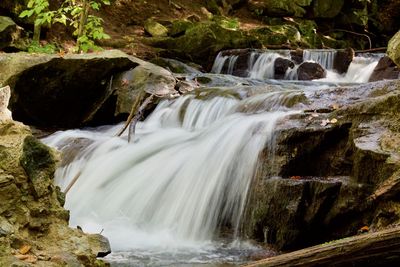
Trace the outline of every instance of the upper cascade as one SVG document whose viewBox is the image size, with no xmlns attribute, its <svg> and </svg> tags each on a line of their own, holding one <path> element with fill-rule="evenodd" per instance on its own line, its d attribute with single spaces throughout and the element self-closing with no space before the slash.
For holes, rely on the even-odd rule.
<svg viewBox="0 0 400 267">
<path fill-rule="evenodd" d="M 225 74 L 261 80 L 269 79 L 288 80 L 315 80 L 325 82 L 364 83 L 370 81 L 371 76 L 384 54 L 360 54 L 355 57 L 353 49 L 337 50 L 328 49 L 326 50 L 255 50 L 248 49 L 244 50 L 238 50 L 233 50 L 221 51 L 217 56 L 213 65 L 211 72 L 219 74 Z"/>
</svg>

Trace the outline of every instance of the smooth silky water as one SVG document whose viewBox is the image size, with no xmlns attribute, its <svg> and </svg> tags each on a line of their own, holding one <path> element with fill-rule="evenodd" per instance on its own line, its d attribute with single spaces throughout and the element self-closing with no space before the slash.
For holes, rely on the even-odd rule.
<svg viewBox="0 0 400 267">
<path fill-rule="evenodd" d="M 275 128 L 285 117 L 302 112 L 302 104 L 296 105 L 289 109 L 287 103 L 298 95 L 335 86 L 331 82 L 339 77 L 326 78 L 324 82 L 298 83 L 266 80 L 270 75 L 271 67 L 265 64 L 272 64 L 277 55 L 267 55 L 254 60 L 248 78 L 235 78 L 229 75 L 208 75 L 216 82 L 173 100 L 163 100 L 144 121 L 137 124 L 134 140 L 128 144 L 126 135 L 121 137 L 115 136 L 123 124 L 87 129 L 58 132 L 44 139 L 44 142 L 59 149 L 68 158 L 74 155 L 74 159 L 66 162 L 56 171 L 56 183 L 64 190 L 78 174 L 79 178 L 67 194 L 65 207 L 71 211 L 71 226 L 80 226 L 85 232 L 100 233 L 109 238 L 113 253 L 105 258 L 115 266 L 228 266 L 247 262 L 255 254 L 269 253 L 253 242 L 241 239 L 240 232 L 241 220 L 260 152 L 267 146 L 273 146 Z M 236 59 L 216 58 L 214 71 L 222 70 L 222 60 L 230 65 L 228 71 L 232 73 Z M 366 73 L 360 69 L 368 67 L 372 62 L 365 62 L 348 68 L 353 78 L 355 72 Z M 346 82 L 353 82 L 350 77 Z"/>
</svg>

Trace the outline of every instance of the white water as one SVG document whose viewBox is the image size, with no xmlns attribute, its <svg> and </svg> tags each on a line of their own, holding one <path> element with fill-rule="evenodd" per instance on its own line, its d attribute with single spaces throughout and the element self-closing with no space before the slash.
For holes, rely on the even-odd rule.
<svg viewBox="0 0 400 267">
<path fill-rule="evenodd" d="M 334 57 L 335 59 L 336 51 L 334 50 L 303 50 L 303 61 L 309 61 L 319 63 L 324 69 L 329 70 L 333 69 Z"/>
<path fill-rule="evenodd" d="M 379 57 L 365 57 L 359 56 L 354 58 L 349 67 L 347 72 L 343 74 L 337 73 L 333 68 L 333 64 L 336 53 L 336 50 L 303 50 L 303 62 L 309 61 L 319 63 L 327 72 L 326 78 L 316 80 L 315 81 L 341 83 L 363 83 L 368 82 L 369 78 L 379 61 Z M 290 55 L 289 51 L 284 51 L 278 50 L 277 52 L 269 51 L 263 53 L 257 52 L 252 52 L 249 57 L 248 62 L 248 68 L 247 72 L 249 78 L 260 80 L 274 79 L 275 74 L 274 67 L 275 60 L 279 57 L 287 59 L 290 59 Z M 231 74 L 235 71 L 235 66 L 238 56 L 222 56 L 222 52 L 218 54 L 212 69 L 212 73 L 220 73 Z M 293 68 L 288 68 L 284 77 L 285 80 L 297 80 L 297 70 L 299 66 L 298 64 Z"/>
<path fill-rule="evenodd" d="M 64 151 L 71 144 L 71 140 L 83 140 L 88 139 L 93 141 L 74 162 L 56 171 L 56 182 L 64 189 L 78 172 L 82 172 L 79 179 L 67 195 L 66 208 L 71 210 L 71 225 L 79 225 L 86 231 L 99 233 L 104 228 L 103 234 L 110 239 L 113 250 L 120 251 L 136 250 L 147 254 L 189 252 L 194 252 L 198 255 L 205 251 L 215 251 L 220 245 L 215 243 L 219 225 L 224 224 L 232 227 L 235 235 L 238 231 L 243 210 L 260 151 L 271 143 L 275 125 L 282 118 L 293 112 L 281 110 L 280 105 L 285 102 L 285 97 L 275 93 L 241 100 L 219 97 L 204 101 L 189 95 L 176 100 L 162 102 L 146 121 L 138 124 L 134 143 L 128 144 L 125 138 L 113 137 L 122 125 L 92 130 L 73 130 L 56 133 L 43 141 Z M 241 112 L 251 102 L 273 103 L 253 111 Z"/>
</svg>

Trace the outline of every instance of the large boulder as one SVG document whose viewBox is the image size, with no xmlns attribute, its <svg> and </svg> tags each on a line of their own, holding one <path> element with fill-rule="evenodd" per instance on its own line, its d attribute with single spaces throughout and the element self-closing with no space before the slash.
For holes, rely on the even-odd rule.
<svg viewBox="0 0 400 267">
<path fill-rule="evenodd" d="M 369 79 L 369 83 L 370 82 L 386 79 L 396 79 L 400 78 L 400 72 L 399 68 L 389 57 L 385 56 L 384 55 L 379 61 Z"/>
<path fill-rule="evenodd" d="M 104 266 L 103 262 L 96 260 L 98 250 L 104 251 L 106 247 L 95 244 L 106 243 L 103 236 L 88 236 L 79 230 L 68 228 L 69 212 L 62 207 L 65 196 L 53 182 L 54 173 L 58 160 L 57 153 L 32 136 L 29 128 L 20 123 L 12 121 L 0 122 L 0 238 L 0 266 L 31 266 L 30 263 L 40 266 Z"/>
<path fill-rule="evenodd" d="M 260 157 L 261 162 L 257 171 L 243 226 L 246 235 L 273 245 L 279 249 L 291 250 L 356 234 L 361 228 L 377 230 L 400 223 L 400 214 L 398 194 L 400 194 L 400 151 L 397 146 L 400 142 L 400 120 L 397 114 L 400 107 L 400 80 L 386 81 L 346 88 L 317 91 L 308 95 L 308 101 L 302 104 L 308 105 L 310 111 L 303 114 L 293 115 L 278 127 L 272 152 L 267 147 Z M 273 152 L 275 157 L 269 156 Z"/>
<path fill-rule="evenodd" d="M 14 47 L 21 36 L 22 30 L 22 28 L 18 26 L 17 25 L 12 19 L 8 17 L 0 16 L 0 50 L 8 49 L 12 49 L 12 47 Z"/>
<path fill-rule="evenodd" d="M 390 40 L 388 44 L 388 48 L 387 51 L 388 56 L 400 67 L 400 31 L 398 31 Z"/>
<path fill-rule="evenodd" d="M 135 102 L 143 102 L 143 99 L 150 95 L 154 95 L 160 98 L 173 98 L 179 96 L 179 93 L 175 90 L 176 80 L 170 71 L 151 63 L 135 59 L 136 62 L 140 64 L 138 67 L 125 72 L 123 72 L 115 76 L 112 89 L 117 97 L 115 111 L 115 116 L 119 116 L 123 114 L 127 115 L 131 112 L 132 106 Z"/>
<path fill-rule="evenodd" d="M 313 62 L 303 62 L 298 68 L 297 70 L 298 80 L 311 80 L 325 78 L 326 76 L 326 71 L 320 64 Z"/>
<path fill-rule="evenodd" d="M 4 54 L 0 56 L 0 84 L 10 85 L 12 92 L 10 106 L 15 118 L 29 124 L 50 127 L 78 127 L 90 121 L 111 94 L 109 84 L 113 76 L 122 71 L 135 67 L 139 64 L 134 62 L 125 54 L 118 51 L 106 51 L 101 53 L 59 56 L 60 55 L 34 55 L 22 53 L 12 54 Z"/>
</svg>

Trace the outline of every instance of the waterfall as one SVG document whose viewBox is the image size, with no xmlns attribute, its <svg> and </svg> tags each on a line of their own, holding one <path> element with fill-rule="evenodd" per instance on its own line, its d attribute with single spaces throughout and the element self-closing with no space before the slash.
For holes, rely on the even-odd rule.
<svg viewBox="0 0 400 267">
<path fill-rule="evenodd" d="M 380 58 L 379 56 L 371 57 L 366 57 L 360 56 L 354 57 L 346 73 L 342 74 L 339 74 L 333 69 L 334 61 L 337 51 L 335 50 L 303 50 L 303 62 L 309 61 L 318 63 L 325 69 L 327 70 L 327 77 L 317 80 L 322 82 L 363 83 L 368 81 Z M 272 50 L 268 51 L 253 51 L 248 55 L 247 66 L 247 70 L 238 71 L 240 73 L 247 74 L 247 78 L 261 80 L 276 79 L 275 72 L 275 59 L 280 58 L 291 60 L 290 50 Z M 212 71 L 214 73 L 234 74 L 237 68 L 243 68 L 243 66 L 237 66 L 236 62 L 238 59 L 238 55 L 230 55 L 225 52 L 223 57 L 223 52 L 220 52 L 215 60 Z M 297 71 L 300 64 L 295 64 L 294 68 L 288 67 L 284 76 L 283 77 L 284 80 L 297 80 L 298 76 Z"/>
<path fill-rule="evenodd" d="M 227 56 L 223 56 L 221 52 L 217 55 L 217 56 L 214 62 L 211 72 L 214 73 L 221 73 L 228 74 L 232 75 L 233 73 L 236 62 L 239 57 L 237 55 Z M 224 68 L 227 61 L 228 61 L 228 66 L 226 70 L 224 71 L 222 71 L 226 68 Z"/>
<path fill-rule="evenodd" d="M 336 52 L 335 50 L 303 50 L 303 61 L 310 61 L 318 63 L 327 70 L 329 70 L 333 69 L 333 63 L 335 58 Z"/>
<path fill-rule="evenodd" d="M 86 130 L 73 130 L 57 133 L 45 139 L 46 143 L 65 152 L 72 140 L 89 140 L 85 149 L 70 163 L 58 169 L 56 173 L 56 181 L 64 189 L 74 176 L 80 173 L 79 178 L 67 195 L 66 208 L 71 210 L 71 225 L 79 225 L 86 231 L 99 232 L 104 229 L 103 234 L 109 238 L 114 249 L 121 250 L 161 247 L 166 248 L 188 246 L 196 246 L 200 243 L 206 243 L 216 238 L 219 226 L 228 225 L 237 233 L 245 203 L 260 151 L 271 144 L 276 123 L 282 118 L 294 112 L 281 109 L 281 105 L 294 93 L 282 94 L 276 92 L 263 95 L 258 95 L 242 100 L 226 97 L 216 97 L 205 100 L 193 95 L 188 95 L 175 100 L 161 102 L 156 109 L 145 121 L 138 124 L 134 142 L 128 144 L 126 139 L 113 136 L 122 125 L 105 128 Z M 273 103 L 266 106 L 261 103 Z"/>
<path fill-rule="evenodd" d="M 274 63 L 276 59 L 281 56 L 277 53 L 263 53 L 258 57 L 254 64 L 250 66 L 249 75 L 250 78 L 258 79 L 260 80 L 269 79 L 273 79 L 275 74 L 274 67 Z"/>
</svg>

